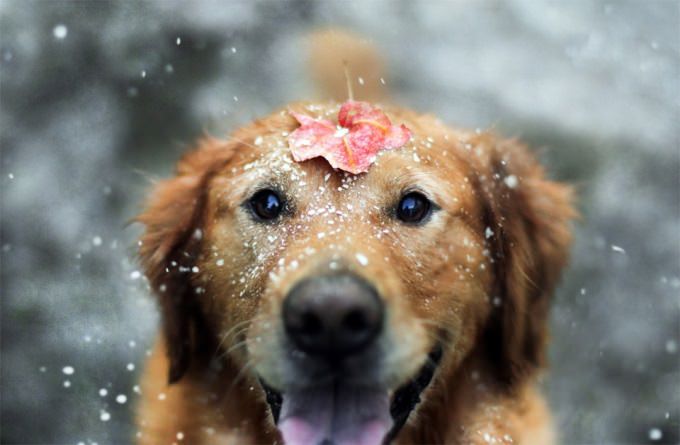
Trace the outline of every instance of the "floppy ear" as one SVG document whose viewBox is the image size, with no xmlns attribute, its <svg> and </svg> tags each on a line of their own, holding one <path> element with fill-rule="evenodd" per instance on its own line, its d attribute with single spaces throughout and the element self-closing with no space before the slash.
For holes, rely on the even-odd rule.
<svg viewBox="0 0 680 445">
<path fill-rule="evenodd" d="M 526 147 L 515 141 L 493 141 L 489 136 L 481 136 L 490 147 L 489 151 L 487 176 L 481 185 L 486 196 L 486 224 L 491 230 L 489 239 L 495 271 L 495 302 L 499 302 L 493 314 L 487 340 L 492 352 L 492 363 L 497 364 L 500 377 L 507 383 L 512 383 L 541 366 L 544 362 L 549 304 L 561 272 L 567 261 L 571 239 L 571 220 L 577 216 L 572 206 L 573 192 L 570 186 L 548 180 L 542 167 Z"/>
<path fill-rule="evenodd" d="M 139 250 L 142 265 L 160 304 L 163 329 L 170 366 L 169 383 L 179 380 L 189 367 L 192 354 L 206 341 L 205 325 L 201 321 L 200 309 L 195 301 L 193 288 L 191 284 L 191 271 L 200 248 L 205 205 L 207 197 L 207 185 L 218 169 L 225 164 L 232 151 L 229 146 L 212 139 L 206 139 L 199 144 L 198 148 L 185 155 L 178 163 L 176 177 L 158 183 L 150 195 L 144 212 L 135 219 L 146 226 Z"/>
</svg>

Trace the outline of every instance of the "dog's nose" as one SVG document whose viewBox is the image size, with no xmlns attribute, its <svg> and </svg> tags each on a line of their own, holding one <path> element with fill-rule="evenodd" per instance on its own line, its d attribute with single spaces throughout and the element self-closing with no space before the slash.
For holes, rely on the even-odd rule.
<svg viewBox="0 0 680 445">
<path fill-rule="evenodd" d="M 366 349 L 374 340 L 382 328 L 384 308 L 376 290 L 364 280 L 354 275 L 343 274 L 315 277 L 301 281 L 289 293 L 285 299 L 283 309 L 283 321 L 289 337 L 299 349 L 311 355 L 319 356 L 331 360 L 341 359 Z"/>
</svg>

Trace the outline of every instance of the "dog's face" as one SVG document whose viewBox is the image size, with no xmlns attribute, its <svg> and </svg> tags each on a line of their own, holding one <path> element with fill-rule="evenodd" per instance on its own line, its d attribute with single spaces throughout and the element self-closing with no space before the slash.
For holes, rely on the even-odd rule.
<svg viewBox="0 0 680 445">
<path fill-rule="evenodd" d="M 396 433 L 432 379 L 446 379 L 472 351 L 482 350 L 498 363 L 498 378 L 511 382 L 538 365 L 543 345 L 546 303 L 565 258 L 568 237 L 567 220 L 572 216 L 568 189 L 544 180 L 542 172 L 522 147 L 486 136 L 450 130 L 430 118 L 393 109 L 393 121 L 407 124 L 415 136 L 403 148 L 382 152 L 367 174 L 355 175 L 334 171 L 323 159 L 294 163 L 285 138 L 297 124 L 283 111 L 241 130 L 231 142 L 208 141 L 181 162 L 178 177 L 161 185 L 141 220 L 149 227 L 141 249 L 150 279 L 160 294 L 171 363 L 171 381 L 182 377 L 201 335 L 211 337 L 218 355 L 236 365 L 248 379 L 261 381 L 284 439 L 289 443 L 380 443 L 386 435 Z M 296 106 L 299 112 L 326 117 L 337 113 L 338 105 Z"/>
</svg>

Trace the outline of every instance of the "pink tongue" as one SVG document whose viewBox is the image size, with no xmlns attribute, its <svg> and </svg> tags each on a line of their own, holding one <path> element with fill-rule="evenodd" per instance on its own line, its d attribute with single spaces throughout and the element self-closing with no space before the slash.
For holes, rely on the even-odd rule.
<svg viewBox="0 0 680 445">
<path fill-rule="evenodd" d="M 392 425 L 392 420 L 389 413 L 389 397 L 386 390 L 337 384 L 292 391 L 284 393 L 280 420 L 278 426 L 286 445 L 380 445 Z"/>
</svg>

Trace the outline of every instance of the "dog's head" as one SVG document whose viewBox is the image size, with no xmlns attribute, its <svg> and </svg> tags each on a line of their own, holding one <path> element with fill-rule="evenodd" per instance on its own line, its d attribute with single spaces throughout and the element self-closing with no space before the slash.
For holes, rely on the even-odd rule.
<svg viewBox="0 0 680 445">
<path fill-rule="evenodd" d="M 511 387 L 542 363 L 548 302 L 568 253 L 571 189 L 546 179 L 542 169 L 522 145 L 485 134 L 461 132 L 445 127 L 434 118 L 392 108 L 389 116 L 412 129 L 413 139 L 401 148 L 382 153 L 367 174 L 354 175 L 334 170 L 322 159 L 297 163 L 292 160 L 285 137 L 298 126 L 287 112 L 276 113 L 241 130 L 230 141 L 207 140 L 180 161 L 176 177 L 159 184 L 139 220 L 148 226 L 141 243 L 141 256 L 148 277 L 160 300 L 170 363 L 170 382 L 178 381 L 188 369 L 194 355 L 205 349 L 241 369 L 248 380 L 261 382 L 260 398 L 266 393 L 274 418 L 288 443 L 378 443 L 399 430 L 431 382 L 448 378 L 470 354 L 484 355 L 498 381 Z M 294 105 L 297 111 L 313 114 L 334 114 L 337 104 Z"/>
</svg>

